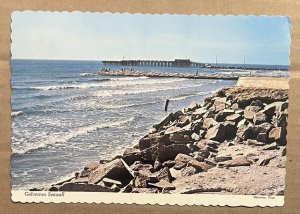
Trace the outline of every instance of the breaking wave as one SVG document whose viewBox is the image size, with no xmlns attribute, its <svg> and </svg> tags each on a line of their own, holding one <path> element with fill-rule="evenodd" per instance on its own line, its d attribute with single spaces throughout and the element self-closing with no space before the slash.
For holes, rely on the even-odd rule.
<svg viewBox="0 0 300 214">
<path fill-rule="evenodd" d="M 103 128 L 109 128 L 118 127 L 131 122 L 136 118 L 132 117 L 130 119 L 113 122 L 109 122 L 90 125 L 73 129 L 66 133 L 62 134 L 54 134 L 51 136 L 47 136 L 48 140 L 44 141 L 41 139 L 43 142 L 29 146 L 25 148 L 15 149 L 16 148 L 12 148 L 13 154 L 17 154 L 21 155 L 27 153 L 44 148 L 50 145 L 54 145 L 57 143 L 65 143 L 74 138 L 78 136 L 80 136 L 85 135 Z"/>
<path fill-rule="evenodd" d="M 11 117 L 15 117 L 23 115 L 25 113 L 22 111 L 15 111 L 17 112 L 12 112 L 11 115 Z"/>
<path fill-rule="evenodd" d="M 88 77 L 100 75 L 96 73 L 80 73 L 80 76 L 84 77 Z"/>
<path fill-rule="evenodd" d="M 98 91 L 93 93 L 93 96 L 98 97 L 110 97 L 118 95 L 125 95 L 140 94 L 154 92 L 172 90 L 179 90 L 181 89 L 192 88 L 196 86 L 183 86 L 181 87 L 174 87 L 156 88 L 151 88 L 149 89 L 145 88 L 130 90 L 108 90 Z M 201 85 L 196 85 L 199 86 Z"/>
<path fill-rule="evenodd" d="M 168 100 L 177 101 L 178 101 L 186 99 L 191 97 L 200 96 L 206 95 L 212 93 L 210 92 L 198 92 L 200 93 L 190 94 L 182 94 L 171 98 Z"/>
</svg>

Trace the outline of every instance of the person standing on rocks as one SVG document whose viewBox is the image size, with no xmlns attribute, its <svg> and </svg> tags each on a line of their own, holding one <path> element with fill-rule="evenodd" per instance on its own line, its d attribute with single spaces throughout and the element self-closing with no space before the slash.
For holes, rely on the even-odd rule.
<svg viewBox="0 0 300 214">
<path fill-rule="evenodd" d="M 165 108 L 166 113 L 168 111 L 169 99 L 166 99 Z"/>
</svg>

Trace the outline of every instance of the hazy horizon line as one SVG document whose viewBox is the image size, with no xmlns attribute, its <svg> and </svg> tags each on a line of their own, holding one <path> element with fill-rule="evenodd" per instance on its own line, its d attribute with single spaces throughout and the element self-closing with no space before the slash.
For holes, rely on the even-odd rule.
<svg viewBox="0 0 300 214">
<path fill-rule="evenodd" d="M 106 60 L 107 61 L 111 61 L 106 59 L 105 60 L 97 59 L 54 59 L 32 58 L 11 58 L 11 60 L 36 60 L 53 61 L 97 61 L 101 62 Z M 247 65 L 267 65 L 290 66 L 290 64 L 266 64 L 248 63 L 244 63 Z M 217 64 L 244 64 L 243 62 L 239 63 L 233 62 L 227 62 L 221 63 L 223 62 L 218 62 Z M 202 62 L 194 61 L 190 60 L 193 62 L 201 63 L 206 64 L 215 64 L 217 63 L 215 62 Z M 151 61 L 171 61 L 173 60 L 150 59 L 148 60 Z M 124 60 L 124 59 L 120 59 L 118 60 L 111 60 L 114 61 L 120 61 Z M 138 59 L 125 59 L 126 60 L 140 60 Z M 188 58 L 177 58 L 180 59 L 190 59 Z M 146 59 L 139 59 L 141 60 L 145 60 Z"/>
</svg>

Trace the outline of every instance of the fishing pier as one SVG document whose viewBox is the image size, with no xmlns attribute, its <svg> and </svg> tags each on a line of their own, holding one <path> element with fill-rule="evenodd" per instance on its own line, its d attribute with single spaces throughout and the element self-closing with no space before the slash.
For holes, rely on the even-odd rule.
<svg viewBox="0 0 300 214">
<path fill-rule="evenodd" d="M 145 66 L 152 67 L 171 67 L 192 68 L 207 68 L 222 69 L 243 70 L 288 70 L 288 69 L 269 67 L 258 67 L 246 66 L 244 61 L 244 65 L 217 64 L 217 60 L 215 64 L 210 63 L 206 63 L 194 62 L 189 59 L 176 59 L 172 61 L 160 60 L 121 60 L 117 61 L 113 60 L 103 60 L 102 62 L 103 66 L 110 66 L 131 67 L 147 67 Z"/>
<path fill-rule="evenodd" d="M 198 68 L 205 67 L 205 63 L 193 62 L 188 59 L 176 59 L 172 61 L 158 60 L 131 60 L 109 61 L 104 60 L 102 62 L 104 66 L 138 66 L 142 67 L 146 66 L 157 67 L 185 67 Z"/>
</svg>

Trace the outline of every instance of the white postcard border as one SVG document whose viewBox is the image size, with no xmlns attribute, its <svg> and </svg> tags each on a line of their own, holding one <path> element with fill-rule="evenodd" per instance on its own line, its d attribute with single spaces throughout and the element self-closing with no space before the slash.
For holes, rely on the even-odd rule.
<svg viewBox="0 0 300 214">
<path fill-rule="evenodd" d="M 209 194 L 156 194 L 134 193 L 114 193 L 92 192 L 68 192 L 34 191 L 28 191 L 12 190 L 12 201 L 16 202 L 27 203 L 83 203 L 126 204 L 148 204 L 152 205 L 156 204 L 161 205 L 193 205 L 216 206 L 229 206 L 233 207 L 240 206 L 253 207 L 257 206 L 262 207 L 276 207 L 284 205 L 284 196 L 273 196 L 251 195 L 231 195 Z"/>
</svg>

